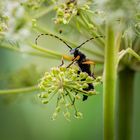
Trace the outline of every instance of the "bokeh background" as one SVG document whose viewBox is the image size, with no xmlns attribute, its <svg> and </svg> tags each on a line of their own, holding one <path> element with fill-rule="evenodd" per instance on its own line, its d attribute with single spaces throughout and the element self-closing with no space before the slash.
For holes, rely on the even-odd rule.
<svg viewBox="0 0 140 140">
<path fill-rule="evenodd" d="M 37 97 L 37 92 L 23 94 L 13 95 L 0 95 L 0 140 L 78 140 L 76 139 L 85 140 L 103 140 L 103 99 L 102 84 L 98 89 L 99 95 L 90 97 L 87 101 L 83 102 L 76 102 L 79 109 L 83 114 L 83 119 L 78 120 L 73 117 L 70 122 L 65 120 L 62 114 L 60 114 L 56 121 L 51 121 L 51 116 L 55 108 L 56 100 L 52 100 L 49 104 L 45 105 L 41 104 L 41 103 Z M 44 72 L 49 70 L 52 67 L 57 66 L 61 63 L 61 59 L 53 60 L 55 59 L 37 57 L 35 56 L 28 56 L 28 55 L 16 52 L 0 47 L 0 89 L 4 89 L 24 87 L 30 86 L 38 83 Z M 77 36 L 81 33 L 77 33 L 73 27 L 64 25 L 60 26 L 55 26 L 52 19 L 54 12 L 48 14 L 46 18 L 41 17 L 39 20 L 39 24 L 40 24 L 48 29 L 53 31 L 59 34 L 59 29 L 63 29 L 62 35 L 67 37 L 71 40 L 77 43 L 81 42 L 85 39 L 81 36 Z M 24 24 L 18 27 L 18 29 L 10 31 L 9 34 L 10 39 L 14 39 L 19 40 L 23 36 L 24 40 L 22 40 L 19 44 L 22 48 L 26 50 L 25 42 L 30 40 L 30 42 L 34 43 L 35 37 L 42 31 L 34 31 L 28 28 L 32 23 L 32 19 L 30 20 L 28 19 Z M 135 90 L 134 107 L 133 130 L 133 140 L 140 140 L 140 119 L 139 121 L 140 115 L 139 105 L 140 95 L 140 90 L 139 86 L 140 80 L 140 73 L 136 73 L 135 78 Z M 57 52 L 64 54 L 68 54 L 68 49 L 58 41 L 52 38 L 43 37 L 39 42 L 41 45 L 49 47 Z M 16 20 L 18 24 L 21 19 L 17 15 Z M 7 7 L 12 6 L 10 1 L 7 1 Z M 92 58 L 91 54 L 87 54 L 89 58 Z M 101 66 L 96 65 L 95 70 Z M 13 28 L 16 26 L 11 25 L 13 26 L 9 26 Z M 116 119 L 117 117 L 117 111 L 116 113 Z M 13 19 L 16 17 L 12 17 Z"/>
</svg>

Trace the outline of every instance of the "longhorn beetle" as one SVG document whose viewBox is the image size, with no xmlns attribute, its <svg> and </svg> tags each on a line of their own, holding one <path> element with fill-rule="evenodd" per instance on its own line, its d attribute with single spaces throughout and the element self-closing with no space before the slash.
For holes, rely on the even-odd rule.
<svg viewBox="0 0 140 140">
<path fill-rule="evenodd" d="M 79 75 L 80 71 L 85 72 L 90 76 L 95 78 L 90 69 L 91 64 L 93 64 L 93 62 L 86 58 L 86 55 L 80 51 L 79 52 L 79 48 L 80 48 L 85 44 L 91 40 L 104 37 L 105 36 L 99 36 L 93 37 L 87 40 L 78 46 L 79 47 L 73 48 L 69 45 L 63 40 L 59 37 L 55 35 L 47 33 L 46 34 L 42 34 L 38 35 L 36 39 L 35 40 L 36 46 L 37 44 L 37 42 L 40 37 L 44 35 L 49 36 L 55 37 L 56 38 L 65 44 L 70 50 L 70 54 L 74 56 L 74 58 L 73 58 L 71 63 L 67 66 L 67 68 L 69 67 L 75 62 L 77 63 L 80 69 L 78 72 Z M 88 86 L 88 88 L 82 89 L 86 91 L 94 90 L 94 85 L 91 83 L 89 83 Z M 83 95 L 83 101 L 87 99 L 88 97 L 89 96 Z M 63 65 L 63 61 L 62 59 L 62 64 L 59 66 Z"/>
</svg>

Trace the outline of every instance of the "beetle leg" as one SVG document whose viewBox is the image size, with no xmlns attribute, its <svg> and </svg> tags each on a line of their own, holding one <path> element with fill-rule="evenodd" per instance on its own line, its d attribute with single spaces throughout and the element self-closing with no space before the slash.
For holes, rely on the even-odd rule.
<svg viewBox="0 0 140 140">
<path fill-rule="evenodd" d="M 80 59 L 80 56 L 79 55 L 72 60 L 72 62 L 66 67 L 68 68 L 76 61 Z"/>
<path fill-rule="evenodd" d="M 60 67 L 64 65 L 64 59 L 62 55 L 61 62 L 61 64 L 57 67 Z"/>
</svg>

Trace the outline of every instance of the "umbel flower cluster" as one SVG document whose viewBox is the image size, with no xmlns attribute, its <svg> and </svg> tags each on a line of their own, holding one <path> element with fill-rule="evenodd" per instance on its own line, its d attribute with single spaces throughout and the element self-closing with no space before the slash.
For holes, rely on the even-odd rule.
<svg viewBox="0 0 140 140">
<path fill-rule="evenodd" d="M 90 2 L 90 0 L 87 0 L 84 4 L 81 0 L 81 2 L 76 0 L 66 0 L 65 4 L 64 2 L 60 4 L 55 4 L 58 5 L 54 8 L 56 11 L 56 15 L 55 20 L 54 20 L 56 24 L 62 24 L 60 23 L 67 24 L 68 24 L 72 18 L 76 16 L 76 15 L 79 16 L 81 10 L 85 10 L 84 11 L 89 9 L 90 7 L 89 8 Z"/>
<path fill-rule="evenodd" d="M 77 14 L 77 2 L 74 0 L 70 0 L 65 3 L 63 3 L 55 8 L 57 12 L 56 13 L 55 23 L 59 23 L 68 24 L 71 18 Z"/>
<path fill-rule="evenodd" d="M 74 109 L 74 117 L 77 118 L 82 118 L 82 113 L 78 111 L 78 110 L 75 104 L 76 100 L 82 100 L 81 97 L 83 95 L 91 96 L 92 95 L 96 95 L 96 91 L 94 90 L 86 91 L 82 89 L 84 89 L 88 87 L 88 83 L 93 83 L 95 87 L 99 84 L 101 83 L 101 78 L 99 77 L 95 79 L 84 72 L 80 72 L 80 74 L 78 74 L 79 69 L 78 68 L 77 66 L 72 66 L 68 68 L 65 66 L 61 66 L 63 67 L 55 67 L 50 70 L 50 72 L 46 72 L 39 84 L 39 86 L 42 92 L 39 94 L 39 98 L 40 98 L 43 104 L 47 104 L 55 95 L 57 100 L 57 101 L 55 110 L 52 116 L 52 118 L 54 121 L 57 117 L 59 112 L 63 112 L 64 117 L 68 120 L 70 120 L 71 116 L 71 110 Z"/>
</svg>

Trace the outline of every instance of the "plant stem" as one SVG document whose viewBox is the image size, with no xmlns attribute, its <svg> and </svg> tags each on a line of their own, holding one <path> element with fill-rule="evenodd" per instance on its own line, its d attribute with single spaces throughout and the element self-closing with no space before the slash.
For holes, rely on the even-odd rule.
<svg viewBox="0 0 140 140">
<path fill-rule="evenodd" d="M 54 51 L 49 50 L 45 48 L 38 46 L 34 44 L 31 44 L 31 47 L 39 51 L 47 54 L 57 56 L 55 57 L 61 58 L 62 56 L 62 55 Z"/>
<path fill-rule="evenodd" d="M 31 86 L 33 87 L 28 87 L 15 89 L 14 89 L 0 90 L 0 95 L 5 94 L 13 94 L 26 93 L 36 91 L 40 89 L 36 86 Z"/>
<path fill-rule="evenodd" d="M 108 24 L 106 28 L 106 40 L 105 53 L 105 57 L 104 74 L 104 83 L 103 88 L 104 92 L 103 95 L 103 100 L 104 118 L 104 140 L 114 140 L 114 123 L 114 117 L 115 117 L 114 113 L 115 95 L 116 75 L 117 71 L 116 68 L 117 50 L 115 46 L 115 38 L 114 31 L 112 25 Z"/>
<path fill-rule="evenodd" d="M 133 126 L 132 128 L 133 112 L 133 106 L 134 88 L 134 80 L 135 72 L 132 70 L 128 68 L 126 68 L 120 72 L 119 73 L 119 83 L 118 106 L 117 115 L 116 113 L 117 119 L 117 140 L 132 140 L 132 134 Z"/>
<path fill-rule="evenodd" d="M 59 59 L 55 57 L 53 56 L 55 55 L 52 55 L 48 53 L 49 54 L 35 52 L 31 51 L 21 51 L 20 48 L 16 48 L 11 46 L 12 45 L 6 44 L 3 45 L 3 43 L 0 47 L 1 48 L 9 49 L 10 51 L 14 51 L 15 52 L 29 55 L 42 57 L 55 59 Z"/>
</svg>

